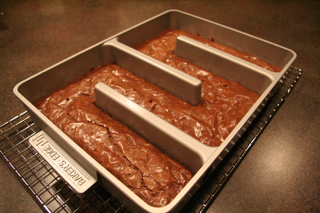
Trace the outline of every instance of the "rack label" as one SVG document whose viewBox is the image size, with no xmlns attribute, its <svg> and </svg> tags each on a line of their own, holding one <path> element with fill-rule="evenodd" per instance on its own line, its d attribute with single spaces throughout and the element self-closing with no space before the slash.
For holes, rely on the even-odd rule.
<svg viewBox="0 0 320 213">
<path fill-rule="evenodd" d="M 43 130 L 33 136 L 29 140 L 29 142 L 38 152 L 55 170 L 64 180 L 68 182 L 69 185 L 79 193 L 83 193 L 98 181 L 91 175 L 81 166 L 68 154 L 48 135 L 47 135 Z"/>
</svg>

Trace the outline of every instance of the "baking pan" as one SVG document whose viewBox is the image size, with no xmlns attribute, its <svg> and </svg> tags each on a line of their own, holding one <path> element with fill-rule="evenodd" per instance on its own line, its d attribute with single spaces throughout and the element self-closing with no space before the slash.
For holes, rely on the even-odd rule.
<svg viewBox="0 0 320 213">
<path fill-rule="evenodd" d="M 291 50 L 273 43 L 205 19 L 178 10 L 169 10 L 143 22 L 131 28 L 102 41 L 40 72 L 21 82 L 14 87 L 14 93 L 22 102 L 33 120 L 64 150 L 93 177 L 99 180 L 102 185 L 114 196 L 125 204 L 132 212 L 177 212 L 182 208 L 220 161 L 236 142 L 262 108 L 265 102 L 274 92 L 281 77 L 296 58 L 296 54 Z M 157 208 L 148 205 L 79 147 L 38 110 L 32 103 L 58 89 L 97 66 L 107 63 L 114 63 L 142 77 L 195 106 L 201 99 L 201 82 L 191 77 L 133 49 L 133 47 L 155 36 L 168 28 L 177 28 L 209 39 L 213 37 L 216 42 L 253 55 L 281 68 L 281 72 L 272 72 L 183 36 L 178 37 L 175 54 L 227 79 L 237 82 L 260 95 L 260 97 L 226 139 L 219 147 L 209 147 L 202 144 L 188 135 L 127 99 L 107 86 L 99 83 L 95 88 L 97 105 L 114 112 L 116 119 L 127 125 L 172 158 L 177 160 L 193 171 L 195 175 L 177 196 L 166 206 Z M 169 143 L 164 144 L 158 142 L 165 138 Z M 132 122 L 132 120 L 139 120 L 142 127 L 137 125 L 138 122 Z M 150 132 L 157 134 L 148 134 Z"/>
</svg>

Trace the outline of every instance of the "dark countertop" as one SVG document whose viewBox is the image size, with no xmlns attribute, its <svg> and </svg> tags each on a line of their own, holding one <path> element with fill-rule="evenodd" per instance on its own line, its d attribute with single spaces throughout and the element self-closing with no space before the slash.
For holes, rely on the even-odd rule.
<svg viewBox="0 0 320 213">
<path fill-rule="evenodd" d="M 231 27 L 262 38 L 294 50 L 298 56 L 294 65 L 304 70 L 302 77 L 292 92 L 228 182 L 210 208 L 209 212 L 320 212 L 320 109 L 319 105 L 320 95 L 320 59 L 320 1 L 155 1 L 35 1 L 8 1 L 0 0 L 0 101 L 1 105 L 0 116 L 0 125 L 25 110 L 22 105 L 13 95 L 12 89 L 18 82 L 88 47 L 144 20 L 169 9 L 179 9 Z M 38 212 L 42 211 L 2 160 L 0 166 L 0 212 Z"/>
</svg>

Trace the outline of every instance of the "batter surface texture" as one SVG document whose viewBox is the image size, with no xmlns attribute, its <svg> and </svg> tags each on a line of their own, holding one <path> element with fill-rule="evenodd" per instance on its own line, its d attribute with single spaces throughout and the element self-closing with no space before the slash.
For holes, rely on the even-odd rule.
<svg viewBox="0 0 320 213">
<path fill-rule="evenodd" d="M 140 45 L 137 49 L 201 80 L 202 84 L 202 102 L 196 106 L 192 106 L 167 92 L 126 70 L 114 64 L 105 64 L 94 69 L 67 85 L 35 103 L 36 107 L 76 143 L 98 162 L 146 202 L 153 206 L 165 206 L 177 195 L 193 176 L 192 172 L 187 169 L 182 165 L 166 155 L 125 126 L 113 119 L 111 115 L 103 112 L 95 104 L 94 87 L 98 82 L 103 82 L 133 101 L 195 138 L 200 142 L 209 146 L 219 146 L 239 122 L 259 97 L 259 95 L 234 82 L 226 80 L 197 66 L 183 59 L 179 58 L 173 54 L 176 33 L 169 31 L 163 36 Z"/>
</svg>

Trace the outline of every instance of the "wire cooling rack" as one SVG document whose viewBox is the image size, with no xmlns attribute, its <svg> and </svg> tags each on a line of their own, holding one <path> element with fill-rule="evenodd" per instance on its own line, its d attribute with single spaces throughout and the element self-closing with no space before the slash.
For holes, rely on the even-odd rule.
<svg viewBox="0 0 320 213">
<path fill-rule="evenodd" d="M 82 197 L 75 193 L 73 190 L 33 148 L 29 143 L 28 139 L 40 130 L 31 119 L 26 111 L 0 126 L 0 153 L 11 169 L 15 172 L 17 176 L 24 184 L 26 188 L 32 195 L 40 206 L 48 212 L 129 212 L 121 202 L 112 197 L 110 193 L 100 186 L 86 196 Z M 185 207 L 182 212 L 205 212 L 210 206 L 237 167 L 285 100 L 299 79 L 302 74 L 302 70 L 296 67 L 290 67 L 279 82 L 280 86 L 273 96 L 266 103 L 262 110 L 243 135 L 201 187 Z"/>
</svg>

